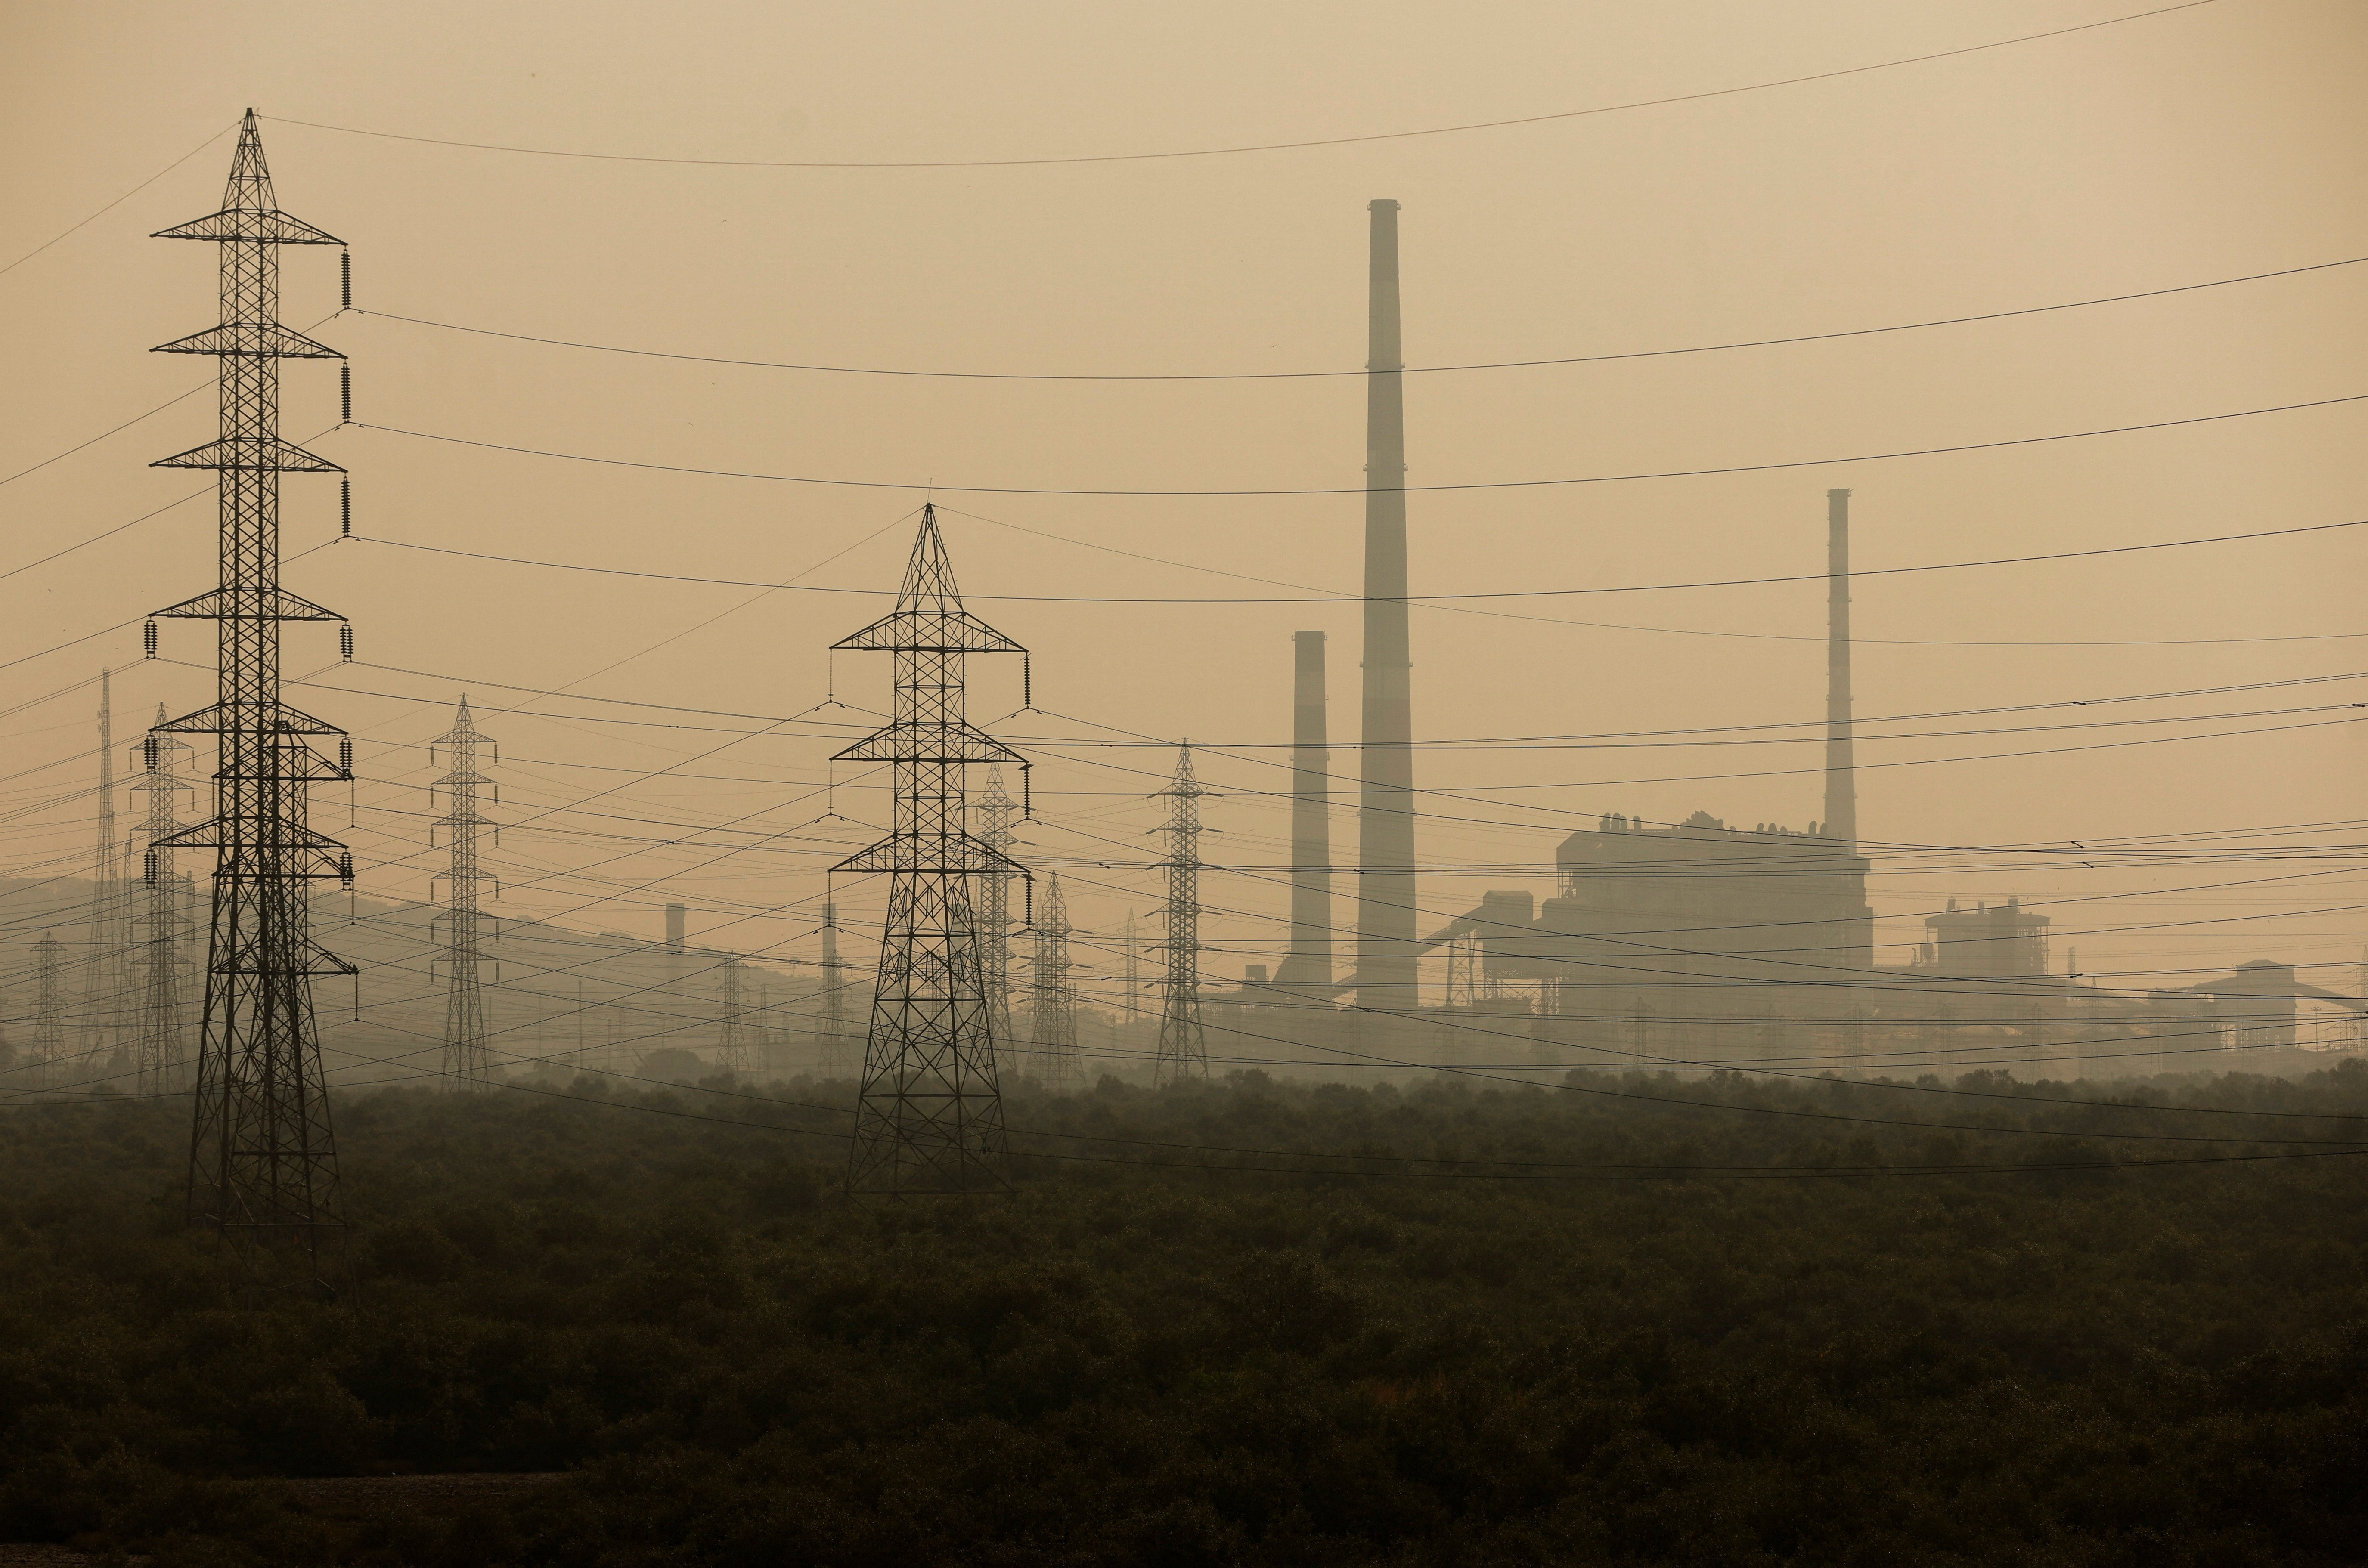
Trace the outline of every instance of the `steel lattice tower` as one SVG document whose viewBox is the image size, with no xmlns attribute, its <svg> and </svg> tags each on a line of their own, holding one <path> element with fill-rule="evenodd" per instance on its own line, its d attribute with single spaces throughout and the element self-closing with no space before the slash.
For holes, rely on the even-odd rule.
<svg viewBox="0 0 2368 1568">
<path fill-rule="evenodd" d="M 891 723 L 833 759 L 890 763 L 894 800 L 892 832 L 834 869 L 889 874 L 892 880 L 849 1166 L 850 1192 L 889 1194 L 1003 1185 L 993 1165 L 1006 1147 L 995 1040 L 973 906 L 972 879 L 986 873 L 1024 874 L 1023 868 L 966 831 L 966 769 L 969 765 L 1023 759 L 967 720 L 964 682 L 969 654 L 1026 651 L 963 608 L 933 507 L 926 505 L 894 610 L 834 646 L 893 653 L 895 690 Z"/>
<path fill-rule="evenodd" d="M 838 929 L 835 902 L 825 902 L 822 935 L 822 965 L 824 983 L 820 1026 L 821 1042 L 818 1068 L 825 1079 L 844 1076 L 848 1071 L 848 1037 L 845 1004 L 847 984 L 837 949 Z"/>
<path fill-rule="evenodd" d="M 1078 1051 L 1076 1024 L 1076 1000 L 1069 952 L 1070 926 L 1056 873 L 1048 881 L 1043 908 L 1034 922 L 1034 943 L 1030 967 L 1030 1029 L 1033 1052 L 1044 1087 L 1053 1092 L 1069 1092 L 1084 1087 L 1084 1073 Z"/>
<path fill-rule="evenodd" d="M 51 932 L 45 931 L 35 946 L 36 1007 L 32 1048 L 31 1086 L 38 1091 L 58 1086 L 65 1044 L 63 949 Z"/>
<path fill-rule="evenodd" d="M 119 842 L 115 804 L 114 744 L 111 712 L 111 672 L 102 668 L 102 703 L 97 714 L 99 737 L 99 777 L 94 890 L 83 1011 L 85 1053 L 95 1079 L 125 1071 L 130 1065 L 135 993 L 131 971 L 131 901 L 123 862 L 128 842 Z"/>
<path fill-rule="evenodd" d="M 176 1093 L 186 1089 L 187 1051 L 182 945 L 187 915 L 170 843 L 178 830 L 176 816 L 179 793 L 193 788 L 180 778 L 180 763 L 194 748 L 176 736 L 152 731 L 143 741 L 143 778 L 131 790 L 146 796 L 145 850 L 146 927 L 142 948 L 144 969 L 135 1061 L 136 1088 L 142 1096 Z M 168 716 L 160 703 L 155 721 L 162 725 Z"/>
<path fill-rule="evenodd" d="M 727 954 L 719 969 L 722 1013 L 720 1033 L 720 1065 L 723 1071 L 743 1077 L 750 1071 L 751 1062 L 743 984 L 744 976 L 738 954 Z"/>
<path fill-rule="evenodd" d="M 1210 792 L 1197 782 L 1188 744 L 1180 747 L 1176 773 L 1168 788 L 1152 798 L 1169 801 L 1169 819 L 1160 831 L 1167 836 L 1168 854 L 1158 865 L 1166 871 L 1167 886 L 1162 1017 L 1155 1062 L 1155 1086 L 1208 1077 L 1198 969 L 1199 871 L 1200 800 Z"/>
<path fill-rule="evenodd" d="M 1011 1052 L 1015 1040 L 1010 1006 L 1009 875 L 991 872 L 982 876 L 978 922 L 983 945 L 982 957 L 994 1039 L 1005 1049 L 1005 1059 L 998 1062 L 999 1076 L 1016 1074 L 1019 1068 Z M 1006 792 L 999 767 L 990 766 L 987 787 L 976 809 L 981 828 L 980 840 L 997 852 L 1008 854 L 1018 837 L 1010 824 L 1019 805 Z"/>
<path fill-rule="evenodd" d="M 320 1283 L 320 1243 L 342 1225 L 336 1206 L 337 1167 L 310 983 L 313 974 L 353 974 L 354 968 L 313 942 L 309 920 L 309 881 L 336 876 L 351 886 L 351 856 L 307 824 L 310 783 L 351 777 L 348 751 L 334 763 L 313 749 L 312 739 L 344 733 L 280 701 L 280 623 L 344 619 L 282 589 L 279 581 L 279 474 L 344 471 L 279 437 L 279 360 L 289 358 L 342 359 L 343 356 L 279 324 L 279 246 L 342 243 L 279 210 L 251 109 L 243 123 L 222 210 L 157 234 L 220 244 L 220 324 L 157 350 L 219 358 L 219 438 L 153 465 L 217 472 L 220 579 L 215 589 L 157 614 L 217 621 L 218 689 L 214 704 L 160 727 L 171 733 L 218 735 L 215 816 L 156 847 L 211 847 L 217 851 L 192 1145 L 189 1215 L 235 1239 L 290 1253 L 290 1265 Z"/>
<path fill-rule="evenodd" d="M 447 835 L 450 858 L 447 870 L 438 879 L 446 884 L 447 906 L 440 917 L 446 927 L 447 1017 L 440 1078 L 446 1089 L 484 1090 L 493 1086 L 482 983 L 479 834 L 495 824 L 478 810 L 482 791 L 494 791 L 498 805 L 497 785 L 478 767 L 478 746 L 495 743 L 476 729 L 465 693 L 460 700 L 452 728 L 430 744 L 431 767 L 439 747 L 449 756 L 450 770 L 429 786 L 431 810 L 438 789 L 443 791 L 447 812 L 430 824 L 431 846 L 438 828 Z"/>
</svg>

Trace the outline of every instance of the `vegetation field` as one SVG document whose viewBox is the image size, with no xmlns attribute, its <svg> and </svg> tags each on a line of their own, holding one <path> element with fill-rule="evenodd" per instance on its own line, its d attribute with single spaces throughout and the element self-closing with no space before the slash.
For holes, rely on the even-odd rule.
<svg viewBox="0 0 2368 1568">
<path fill-rule="evenodd" d="M 242 1302 L 226 1256 L 178 1221 L 188 1128 L 178 1102 L 25 1105 L 0 1115 L 0 1537 L 172 1563 L 644 1565 L 2098 1564 L 2357 1563 L 2368 1545 L 2368 1074 L 2358 1062 L 2301 1083 L 2207 1077 L 2144 1088 L 1967 1079 L 1953 1088 L 1630 1077 L 1537 1087 L 1297 1087 L 1249 1077 L 1164 1095 L 1125 1087 L 1012 1103 L 1011 1193 L 861 1209 L 837 1196 L 845 1085 L 645 1091 L 558 1080 L 471 1097 L 390 1091 L 337 1104 L 350 1235 L 340 1300 Z"/>
</svg>

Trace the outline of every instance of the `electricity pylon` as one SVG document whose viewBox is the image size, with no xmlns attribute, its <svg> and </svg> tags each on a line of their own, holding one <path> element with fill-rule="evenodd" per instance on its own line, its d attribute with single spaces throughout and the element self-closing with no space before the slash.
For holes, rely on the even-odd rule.
<svg viewBox="0 0 2368 1568">
<path fill-rule="evenodd" d="M 1069 955 L 1070 925 L 1056 872 L 1048 881 L 1043 906 L 1034 921 L 1034 949 L 1030 964 L 1030 1027 L 1034 1059 L 1042 1085 L 1053 1092 L 1070 1092 L 1085 1086 L 1076 1038 L 1075 992 Z"/>
<path fill-rule="evenodd" d="M 36 1006 L 32 1048 L 31 1088 L 42 1092 L 59 1085 L 63 1076 L 65 1029 L 63 983 L 63 949 L 51 932 L 45 931 L 35 946 Z"/>
<path fill-rule="evenodd" d="M 822 934 L 823 991 L 821 1000 L 819 1072 L 825 1079 L 843 1077 L 857 1064 L 849 1062 L 849 1045 L 846 1009 L 846 993 L 848 985 L 837 948 L 838 929 L 835 902 L 825 902 Z"/>
<path fill-rule="evenodd" d="M 441 962 L 446 971 L 448 1007 L 441 1063 L 441 1084 L 446 1089 L 483 1091 L 493 1084 L 481 981 L 480 833 L 495 825 L 478 810 L 482 791 L 493 791 L 493 803 L 498 805 L 498 786 L 478 767 L 478 745 L 495 745 L 495 766 L 498 766 L 498 745 L 476 729 L 465 693 L 460 701 L 452 728 L 430 744 L 431 767 L 439 747 L 449 756 L 449 771 L 429 786 L 431 810 L 438 790 L 443 790 L 447 812 L 430 824 L 431 847 L 439 828 L 449 843 L 449 866 L 438 879 L 446 884 L 445 949 Z"/>
<path fill-rule="evenodd" d="M 726 955 L 721 967 L 720 983 L 722 1011 L 720 1033 L 720 1067 L 735 1077 L 747 1075 L 751 1062 L 743 986 L 743 972 L 737 953 Z"/>
<path fill-rule="evenodd" d="M 135 997 L 131 971 L 131 901 L 117 830 L 110 671 L 102 668 L 102 703 L 97 714 L 99 737 L 99 783 L 94 890 L 83 1006 L 85 1055 L 94 1085 L 130 1069 Z"/>
<path fill-rule="evenodd" d="M 1168 788 L 1151 798 L 1169 801 L 1169 819 L 1159 831 L 1167 836 L 1167 856 L 1158 866 L 1166 871 L 1167 888 L 1162 1014 L 1155 1063 L 1155 1085 L 1206 1079 L 1208 1074 L 1198 970 L 1199 873 L 1200 800 L 1209 793 L 1195 778 L 1188 742 L 1180 747 L 1176 772 Z"/>
<path fill-rule="evenodd" d="M 321 1287 L 321 1244 L 342 1227 L 336 1201 L 337 1165 L 310 984 L 313 974 L 354 974 L 354 967 L 320 948 L 310 937 L 309 881 L 335 876 L 351 887 L 352 860 L 342 846 L 308 827 L 309 787 L 313 780 L 351 778 L 349 741 L 333 764 L 310 741 L 344 733 L 280 701 L 280 629 L 283 621 L 344 619 L 279 585 L 279 476 L 283 472 L 340 473 L 342 469 L 279 437 L 279 360 L 290 358 L 342 359 L 343 356 L 279 324 L 279 247 L 343 243 L 279 211 L 252 109 L 245 116 L 222 210 L 157 234 L 220 244 L 221 318 L 217 326 L 162 347 L 158 351 L 217 356 L 219 437 L 152 466 L 211 470 L 218 473 L 219 578 L 216 588 L 157 614 L 217 621 L 218 699 L 161 730 L 218 735 L 215 815 L 156 847 L 213 847 L 217 852 L 194 1122 L 188 1210 L 193 1221 L 222 1230 L 256 1263 L 253 1246 L 286 1256 L 288 1268 Z"/>
<path fill-rule="evenodd" d="M 142 1096 L 176 1093 L 186 1089 L 188 1067 L 182 951 L 187 913 L 170 842 L 179 829 L 176 818 L 179 793 L 194 790 L 179 777 L 181 761 L 195 749 L 176 736 L 152 731 L 142 742 L 143 775 L 131 790 L 146 797 L 144 877 L 146 902 L 142 999 L 135 1059 L 135 1087 Z M 166 722 L 166 711 L 160 702 L 155 721 L 160 725 Z"/>
<path fill-rule="evenodd" d="M 966 719 L 965 673 L 969 654 L 1026 651 L 963 608 L 932 505 L 926 505 L 894 610 L 834 646 L 891 652 L 895 659 L 893 722 L 833 759 L 891 764 L 894 816 L 889 835 L 833 869 L 890 875 L 890 894 L 848 1175 L 850 1193 L 884 1194 L 1000 1187 L 1005 1137 L 995 1042 L 972 898 L 972 879 L 985 873 L 1023 874 L 1023 868 L 966 831 L 966 767 L 1023 759 Z"/>
<path fill-rule="evenodd" d="M 998 1064 L 998 1078 L 1016 1075 L 1019 1070 L 1012 1050 L 1015 1040 L 1010 1006 L 1009 874 L 990 872 L 982 876 L 978 916 L 985 979 L 993 1036 L 1006 1053 Z M 986 789 L 976 809 L 981 828 L 980 840 L 997 852 L 1008 854 L 1018 837 L 1010 824 L 1018 806 L 1006 791 L 999 767 L 990 766 Z"/>
</svg>

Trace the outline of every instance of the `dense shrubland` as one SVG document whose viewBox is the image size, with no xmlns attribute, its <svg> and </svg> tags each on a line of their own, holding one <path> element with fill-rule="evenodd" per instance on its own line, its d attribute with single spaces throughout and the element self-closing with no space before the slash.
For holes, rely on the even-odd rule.
<svg viewBox="0 0 2368 1568">
<path fill-rule="evenodd" d="M 2368 1074 L 2356 1064 L 2301 1085 L 2230 1078 L 2149 1091 L 2155 1108 L 2070 1103 L 2089 1089 L 1968 1079 L 1969 1096 L 1851 1085 L 1629 1078 L 1554 1089 L 1284 1087 L 1258 1079 L 1163 1096 L 1123 1087 L 1013 1105 L 1016 1191 L 1000 1199 L 854 1209 L 835 1194 L 840 1085 L 780 1085 L 766 1099 L 562 1085 L 468 1098 L 396 1092 L 341 1103 L 350 1287 L 342 1301 L 238 1305 L 221 1256 L 176 1223 L 187 1132 L 178 1107 L 120 1102 L 18 1108 L 0 1117 L 0 1540 L 71 1541 L 176 1563 L 667 1564 L 2190 1563 L 2354 1562 L 2368 1534 L 2368 1161 L 2335 1151 L 2367 1135 Z M 434 1517 L 354 1519 L 314 1506 L 290 1480 L 344 1473 L 569 1471 L 575 1478 Z"/>
</svg>

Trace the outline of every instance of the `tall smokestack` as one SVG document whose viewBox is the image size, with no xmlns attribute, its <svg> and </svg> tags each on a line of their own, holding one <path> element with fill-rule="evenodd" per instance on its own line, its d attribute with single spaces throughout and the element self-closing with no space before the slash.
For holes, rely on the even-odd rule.
<svg viewBox="0 0 2368 1568">
<path fill-rule="evenodd" d="M 1363 626 L 1357 979 L 1359 1006 L 1382 1010 L 1411 1009 L 1418 1004 L 1413 778 L 1411 760 L 1410 658 L 1403 403 L 1396 200 L 1384 199 L 1370 202 L 1369 353 Z"/>
<path fill-rule="evenodd" d="M 1854 846 L 1858 838 L 1854 771 L 1849 575 L 1850 572 L 1849 506 L 1851 492 L 1846 488 L 1828 490 L 1829 546 L 1828 560 L 1828 675 L 1824 833 L 1827 837 Z"/>
<path fill-rule="evenodd" d="M 1306 986 L 1328 990 L 1333 977 L 1328 817 L 1326 634 L 1318 630 L 1294 632 L 1293 779 L 1291 926 L 1290 949 L 1274 980 L 1278 987 Z"/>
<path fill-rule="evenodd" d="M 686 946 L 686 906 L 680 903 L 669 903 L 665 906 L 666 932 L 666 947 L 668 953 L 674 955 L 683 955 Z"/>
</svg>

